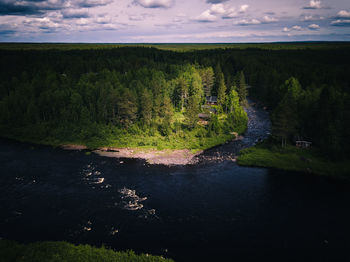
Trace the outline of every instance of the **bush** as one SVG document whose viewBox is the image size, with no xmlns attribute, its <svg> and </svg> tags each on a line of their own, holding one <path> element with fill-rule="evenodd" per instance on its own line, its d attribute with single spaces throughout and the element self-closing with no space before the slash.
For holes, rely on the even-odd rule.
<svg viewBox="0 0 350 262">
<path fill-rule="evenodd" d="M 131 261 L 135 262 L 142 261 L 142 262 L 173 261 L 170 259 L 165 259 L 161 257 L 144 254 L 136 255 L 133 251 L 119 252 L 104 247 L 98 248 L 87 245 L 75 245 L 65 242 L 39 242 L 23 245 L 13 241 L 1 240 L 0 243 L 0 256 L 2 262 L 10 262 L 14 261 L 19 262 L 64 262 L 93 262 L 97 261 L 112 262 L 124 262 Z"/>
</svg>

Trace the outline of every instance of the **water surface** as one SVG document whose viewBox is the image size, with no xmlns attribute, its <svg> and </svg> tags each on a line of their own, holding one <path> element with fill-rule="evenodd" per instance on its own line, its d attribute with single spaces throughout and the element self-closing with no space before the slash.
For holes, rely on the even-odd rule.
<svg viewBox="0 0 350 262">
<path fill-rule="evenodd" d="M 254 143 L 257 139 L 266 137 L 269 127 L 268 116 L 266 112 L 252 108 L 249 114 L 252 119 L 245 139 L 207 151 L 198 165 L 177 167 L 153 166 L 136 159 L 111 159 L 76 151 L 66 151 L 61 149 L 20 143 L 0 139 L 0 237 L 25 242 L 41 240 L 64 240 L 76 243 L 104 244 L 118 250 L 132 249 L 138 252 L 157 254 L 183 261 L 198 260 L 216 261 L 219 256 L 229 256 L 231 261 L 273 250 L 289 256 L 308 251 L 314 257 L 325 252 L 345 256 L 350 244 L 349 208 L 350 196 L 350 183 L 309 175 L 257 168 L 240 167 L 227 156 L 235 155 L 240 148 Z M 220 156 L 219 160 L 210 161 L 213 156 Z"/>
</svg>

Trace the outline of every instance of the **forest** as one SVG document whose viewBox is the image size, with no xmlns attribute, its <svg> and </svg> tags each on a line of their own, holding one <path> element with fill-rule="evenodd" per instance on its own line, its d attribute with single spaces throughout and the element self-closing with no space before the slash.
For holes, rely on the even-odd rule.
<svg viewBox="0 0 350 262">
<path fill-rule="evenodd" d="M 267 45 L 250 45 L 245 48 L 221 46 L 217 48 L 174 51 L 160 49 L 155 46 L 111 46 L 83 48 L 62 48 L 58 45 L 52 48 L 8 47 L 12 44 L 2 45 L 0 49 L 0 132 L 2 136 L 20 140 L 51 144 L 74 143 L 86 144 L 91 147 L 104 145 L 140 147 L 205 149 L 234 138 L 233 132 L 244 133 L 247 123 L 247 116 L 243 109 L 247 95 L 265 105 L 271 113 L 273 128 L 271 141 L 277 145 L 293 144 L 297 140 L 308 140 L 326 156 L 332 159 L 344 159 L 350 152 L 350 77 L 349 73 L 350 49 L 348 44 L 315 44 L 292 48 L 288 45 L 278 45 L 272 48 Z M 208 106 L 206 100 L 208 96 L 217 97 L 217 104 Z M 202 120 L 199 115 L 206 116 Z"/>
<path fill-rule="evenodd" d="M 149 48 L 118 48 L 108 50 L 68 51 L 2 51 L 2 62 L 11 61 L 12 67 L 7 63 L 2 63 L 0 115 L 1 133 L 5 136 L 42 143 L 53 144 L 74 143 L 85 144 L 90 147 L 107 146 L 130 147 L 148 147 L 160 149 L 189 149 L 196 150 L 212 147 L 234 137 L 234 132 L 243 133 L 247 124 L 247 116 L 241 105 L 246 101 L 246 86 L 244 74 L 240 71 L 236 73 L 236 81 L 227 88 L 220 64 L 216 64 L 215 68 L 177 59 L 176 55 Z M 213 105 L 207 105 L 206 97 L 215 97 L 218 101 Z"/>
</svg>

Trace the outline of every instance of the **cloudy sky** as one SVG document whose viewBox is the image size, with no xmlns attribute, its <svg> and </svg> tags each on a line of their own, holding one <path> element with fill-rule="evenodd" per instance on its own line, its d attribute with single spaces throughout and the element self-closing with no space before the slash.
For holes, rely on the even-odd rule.
<svg viewBox="0 0 350 262">
<path fill-rule="evenodd" d="M 0 42 L 111 42 L 116 43 L 149 42 L 262 42 L 285 41 L 314 41 L 325 40 L 350 41 L 350 0 L 218 0 L 22 0 L 18 1 L 10 0 L 0 0 Z"/>
</svg>

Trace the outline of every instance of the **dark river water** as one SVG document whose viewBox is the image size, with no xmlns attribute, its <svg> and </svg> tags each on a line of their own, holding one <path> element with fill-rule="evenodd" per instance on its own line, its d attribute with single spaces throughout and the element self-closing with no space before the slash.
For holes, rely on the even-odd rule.
<svg viewBox="0 0 350 262">
<path fill-rule="evenodd" d="M 172 258 L 178 261 L 195 261 L 199 260 L 216 261 L 220 258 L 229 257 L 226 261 L 235 261 L 268 253 L 281 254 L 284 258 L 299 257 L 306 254 L 313 258 L 331 256 L 345 257 L 350 246 L 350 183 L 309 175 L 257 168 L 241 167 L 231 160 L 240 148 L 254 144 L 258 139 L 266 137 L 270 126 L 267 113 L 260 109 L 249 108 L 248 112 L 251 120 L 245 138 L 210 150 L 200 157 L 200 163 L 192 166 L 169 167 L 148 165 L 142 160 L 117 159 L 101 157 L 95 154 L 87 155 L 82 151 L 66 151 L 61 149 L 20 143 L 7 140 L 0 140 L 0 237 L 25 242 L 44 240 L 63 240 L 75 243 L 87 243 L 99 246 L 103 244 L 118 250 L 132 249 L 139 253 L 150 253 Z"/>
</svg>

